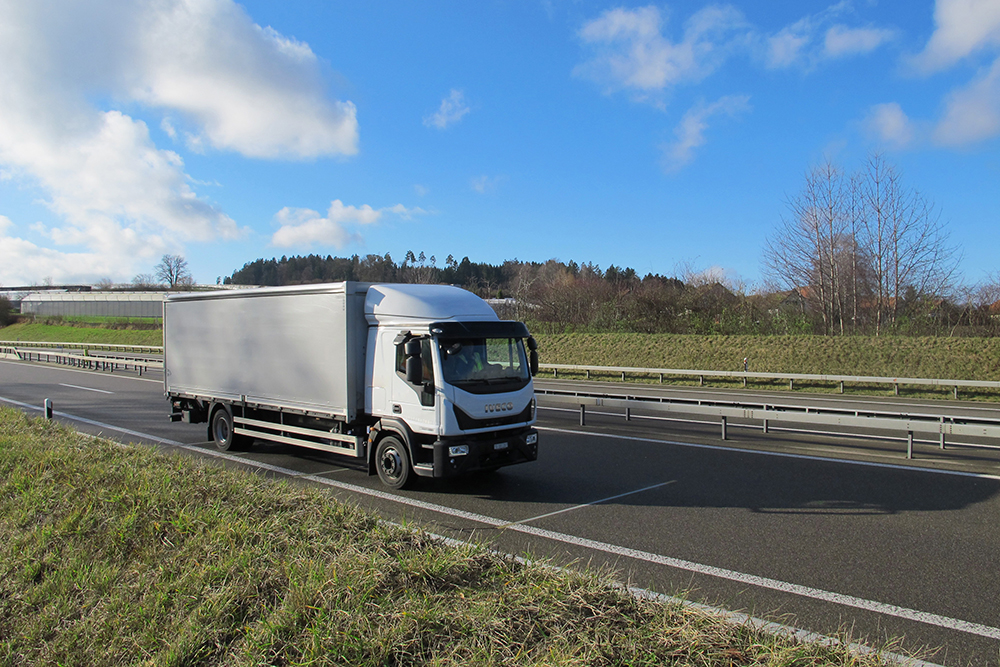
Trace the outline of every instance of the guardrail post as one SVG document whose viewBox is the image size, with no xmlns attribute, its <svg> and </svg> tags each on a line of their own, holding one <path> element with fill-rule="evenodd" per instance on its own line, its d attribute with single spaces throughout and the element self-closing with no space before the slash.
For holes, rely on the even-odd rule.
<svg viewBox="0 0 1000 667">
<path fill-rule="evenodd" d="M 592 370 L 588 369 L 586 371 L 586 379 L 590 380 L 591 378 L 591 371 Z"/>
<path fill-rule="evenodd" d="M 844 394 L 844 390 L 845 386 L 844 381 L 840 381 L 839 386 L 839 392 L 840 394 Z"/>
<path fill-rule="evenodd" d="M 913 435 L 913 431 L 907 431 L 907 443 L 908 441 L 907 450 L 907 459 L 913 459 L 913 443 L 914 439 Z"/>
<path fill-rule="evenodd" d="M 704 376 L 702 375 L 700 376 L 699 377 L 699 386 L 704 386 Z"/>
<path fill-rule="evenodd" d="M 743 379 L 743 387 L 746 388 L 747 388 L 748 381 L 746 376 L 744 376 Z"/>
<path fill-rule="evenodd" d="M 43 404 L 44 412 L 44 416 L 46 420 L 52 420 L 53 416 L 53 404 L 51 399 L 46 398 Z"/>
<path fill-rule="evenodd" d="M 940 428 L 939 443 L 941 451 L 946 449 L 946 436 L 944 427 L 945 419 L 943 415 L 940 419 L 941 424 Z"/>
<path fill-rule="evenodd" d="M 625 420 L 627 421 L 631 421 L 631 411 L 630 407 L 626 407 L 625 410 Z"/>
<path fill-rule="evenodd" d="M 626 377 L 626 373 L 623 371 L 621 374 L 621 381 L 624 382 L 625 382 Z"/>
<path fill-rule="evenodd" d="M 558 369 L 553 369 L 553 375 L 554 379 L 558 377 Z"/>
<path fill-rule="evenodd" d="M 585 406 L 581 404 L 580 407 L 579 422 L 580 426 L 585 426 L 585 415 L 586 411 Z"/>
<path fill-rule="evenodd" d="M 721 440 L 727 440 L 727 417 L 723 416 L 721 419 Z"/>
<path fill-rule="evenodd" d="M 955 386 L 954 389 L 954 399 L 957 400 L 958 400 L 958 386 Z"/>
<path fill-rule="evenodd" d="M 765 434 L 767 434 L 769 430 L 769 425 L 768 420 L 765 416 L 762 421 L 763 421 L 763 425 L 762 432 Z M 766 403 L 763 407 L 763 410 L 766 414 L 767 408 Z"/>
<path fill-rule="evenodd" d="M 662 384 L 663 382 L 663 373 L 659 373 L 659 383 Z"/>
<path fill-rule="evenodd" d="M 794 390 L 794 381 L 793 379 L 789 379 L 789 390 Z"/>
<path fill-rule="evenodd" d="M 895 396 L 899 396 L 899 385 L 898 383 L 894 383 L 894 394 Z"/>
</svg>

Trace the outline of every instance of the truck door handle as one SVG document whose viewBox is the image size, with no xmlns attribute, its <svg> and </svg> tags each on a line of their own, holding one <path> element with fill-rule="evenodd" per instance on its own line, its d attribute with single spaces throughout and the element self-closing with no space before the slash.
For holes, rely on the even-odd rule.
<svg viewBox="0 0 1000 667">
<path fill-rule="evenodd" d="M 401 414 L 402 410 L 401 405 L 397 404 L 393 404 L 392 406 L 392 410 L 393 414 Z"/>
</svg>

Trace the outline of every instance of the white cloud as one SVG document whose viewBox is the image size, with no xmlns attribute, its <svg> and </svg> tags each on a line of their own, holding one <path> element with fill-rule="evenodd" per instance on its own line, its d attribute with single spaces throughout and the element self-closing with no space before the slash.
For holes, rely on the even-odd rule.
<svg viewBox="0 0 1000 667">
<path fill-rule="evenodd" d="M 698 11 L 685 22 L 682 41 L 673 42 L 662 33 L 664 18 L 656 6 L 633 9 L 618 8 L 605 11 L 600 17 L 589 22 L 579 32 L 580 39 L 595 51 L 593 57 L 575 68 L 574 74 L 594 81 L 604 86 L 607 92 L 623 89 L 633 91 L 642 99 L 681 83 L 700 81 L 717 69 L 729 55 L 735 39 L 746 26 L 743 15 L 732 6 L 709 6 Z"/>
<path fill-rule="evenodd" d="M 767 53 L 766 60 L 769 67 L 776 68 L 782 68 L 790 66 L 799 61 L 806 47 L 813 38 L 811 25 L 808 21 L 802 20 L 785 28 L 767 39 Z"/>
<path fill-rule="evenodd" d="M 990 45 L 996 46 L 1000 45 L 1000 3 L 995 0 L 937 0 L 934 15 L 936 27 L 924 50 L 911 59 L 911 65 L 918 71 L 926 74 L 944 70 L 967 56 Z"/>
<path fill-rule="evenodd" d="M 946 146 L 962 146 L 993 138 L 1000 135 L 1000 57 L 990 67 L 981 73 L 966 87 L 953 91 L 946 100 L 946 108 L 942 118 L 935 127 L 933 137 L 936 143 Z"/>
<path fill-rule="evenodd" d="M 330 102 L 324 95 L 317 59 L 308 45 L 286 38 L 271 28 L 257 26 L 240 6 L 229 0 L 174 1 L 154 4 L 142 15 L 144 29 L 130 44 L 137 62 L 124 74 L 132 80 L 127 92 L 142 103 L 175 111 L 187 117 L 198 129 L 194 134 L 216 149 L 233 150 L 247 156 L 261 158 L 310 158 L 327 155 L 354 155 L 357 151 L 356 109 L 351 102 Z"/>
<path fill-rule="evenodd" d="M 845 0 L 830 6 L 819 12 L 804 17 L 764 39 L 764 61 L 768 67 L 778 69 L 796 66 L 811 68 L 826 60 L 869 53 L 896 37 L 897 31 L 888 28 L 866 27 L 852 27 L 836 21 L 851 11 L 851 3 Z"/>
<path fill-rule="evenodd" d="M 679 170 L 693 159 L 695 149 L 706 142 L 705 133 L 709 126 L 708 120 L 719 114 L 731 117 L 750 111 L 749 96 L 743 95 L 723 96 L 710 105 L 700 104 L 696 105 L 687 111 L 675 129 L 676 141 L 663 146 L 664 169 L 669 172 L 674 172 Z"/>
<path fill-rule="evenodd" d="M 38 284 L 45 277 L 51 278 L 56 283 L 75 282 L 79 276 L 88 276 L 101 277 L 115 275 L 119 271 L 118 258 L 88 252 L 68 253 L 41 247 L 29 241 L 20 238 L 6 236 L 6 231 L 14 226 L 10 219 L 0 215 L 0 285 L 8 286 Z"/>
<path fill-rule="evenodd" d="M 915 134 L 914 125 L 897 102 L 873 105 L 863 123 L 864 127 L 880 142 L 894 148 L 902 148 L 908 145 L 913 141 Z"/>
<path fill-rule="evenodd" d="M 393 213 L 405 219 L 426 212 L 419 208 L 407 208 L 401 204 L 376 210 L 369 205 L 355 206 L 345 206 L 340 199 L 332 201 L 325 217 L 310 209 L 284 207 L 275 216 L 275 222 L 280 226 L 271 239 L 272 244 L 279 247 L 307 247 L 314 245 L 332 246 L 339 249 L 352 242 L 360 241 L 360 234 L 348 230 L 347 225 L 369 225 L 378 222 L 385 212 Z"/>
<path fill-rule="evenodd" d="M 480 194 L 486 194 L 495 192 L 499 185 L 506 181 L 506 176 L 500 175 L 492 177 L 486 175 L 470 178 L 470 185 L 471 189 Z"/>
<path fill-rule="evenodd" d="M 185 136 L 190 146 L 235 151 L 249 157 L 298 159 L 327 155 L 350 155 L 357 151 L 357 126 L 353 104 L 326 100 L 316 58 L 308 46 L 256 25 L 232 0 L 163 0 L 154 4 L 137 0 L 108 0 L 99 4 L 66 2 L 0 3 L 0 123 L 0 166 L 4 175 L 24 186 L 39 188 L 44 203 L 61 219 L 44 232 L 55 248 L 44 248 L 23 239 L 4 238 L 4 248 L 19 247 L 25 254 L 6 257 L 6 269 L 30 282 L 40 260 L 54 266 L 42 274 L 87 281 L 106 275 L 126 279 L 164 252 L 178 252 L 186 242 L 238 236 L 237 224 L 215 205 L 196 196 L 179 154 L 156 147 L 144 122 L 113 108 L 99 108 L 92 100 L 114 100 L 114 104 L 139 105 L 172 112 L 159 125 L 169 137 Z"/>
<path fill-rule="evenodd" d="M 431 127 L 435 127 L 442 130 L 457 122 L 470 112 L 470 107 L 466 104 L 463 92 L 452 88 L 448 97 L 443 99 L 437 112 L 424 118 L 423 122 L 425 126 Z"/>
<path fill-rule="evenodd" d="M 831 58 L 835 58 L 868 53 L 895 37 L 895 31 L 870 27 L 864 28 L 852 28 L 838 23 L 827 30 L 824 42 L 824 49 L 825 55 Z"/>
</svg>

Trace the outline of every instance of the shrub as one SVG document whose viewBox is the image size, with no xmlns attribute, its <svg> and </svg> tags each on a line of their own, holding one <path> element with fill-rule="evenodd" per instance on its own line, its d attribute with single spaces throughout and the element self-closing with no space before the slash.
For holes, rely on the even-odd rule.
<svg viewBox="0 0 1000 667">
<path fill-rule="evenodd" d="M 0 327 L 6 326 L 14 322 L 15 316 L 13 312 L 13 307 L 10 301 L 7 297 L 0 297 Z"/>
</svg>

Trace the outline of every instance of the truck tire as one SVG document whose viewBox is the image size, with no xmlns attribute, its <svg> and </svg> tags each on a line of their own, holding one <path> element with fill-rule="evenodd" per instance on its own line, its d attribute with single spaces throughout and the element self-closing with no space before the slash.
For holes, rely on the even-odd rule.
<svg viewBox="0 0 1000 667">
<path fill-rule="evenodd" d="M 379 478 L 384 484 L 394 489 L 401 489 L 407 486 L 411 481 L 413 476 L 408 453 L 404 444 L 394 436 L 387 436 L 380 441 L 377 448 L 375 464 Z"/>
<path fill-rule="evenodd" d="M 221 405 L 214 409 L 210 422 L 209 431 L 209 438 L 215 442 L 217 448 L 222 451 L 239 451 L 247 448 L 250 443 L 250 438 L 235 433 L 233 417 L 231 412 L 227 406 Z"/>
</svg>

